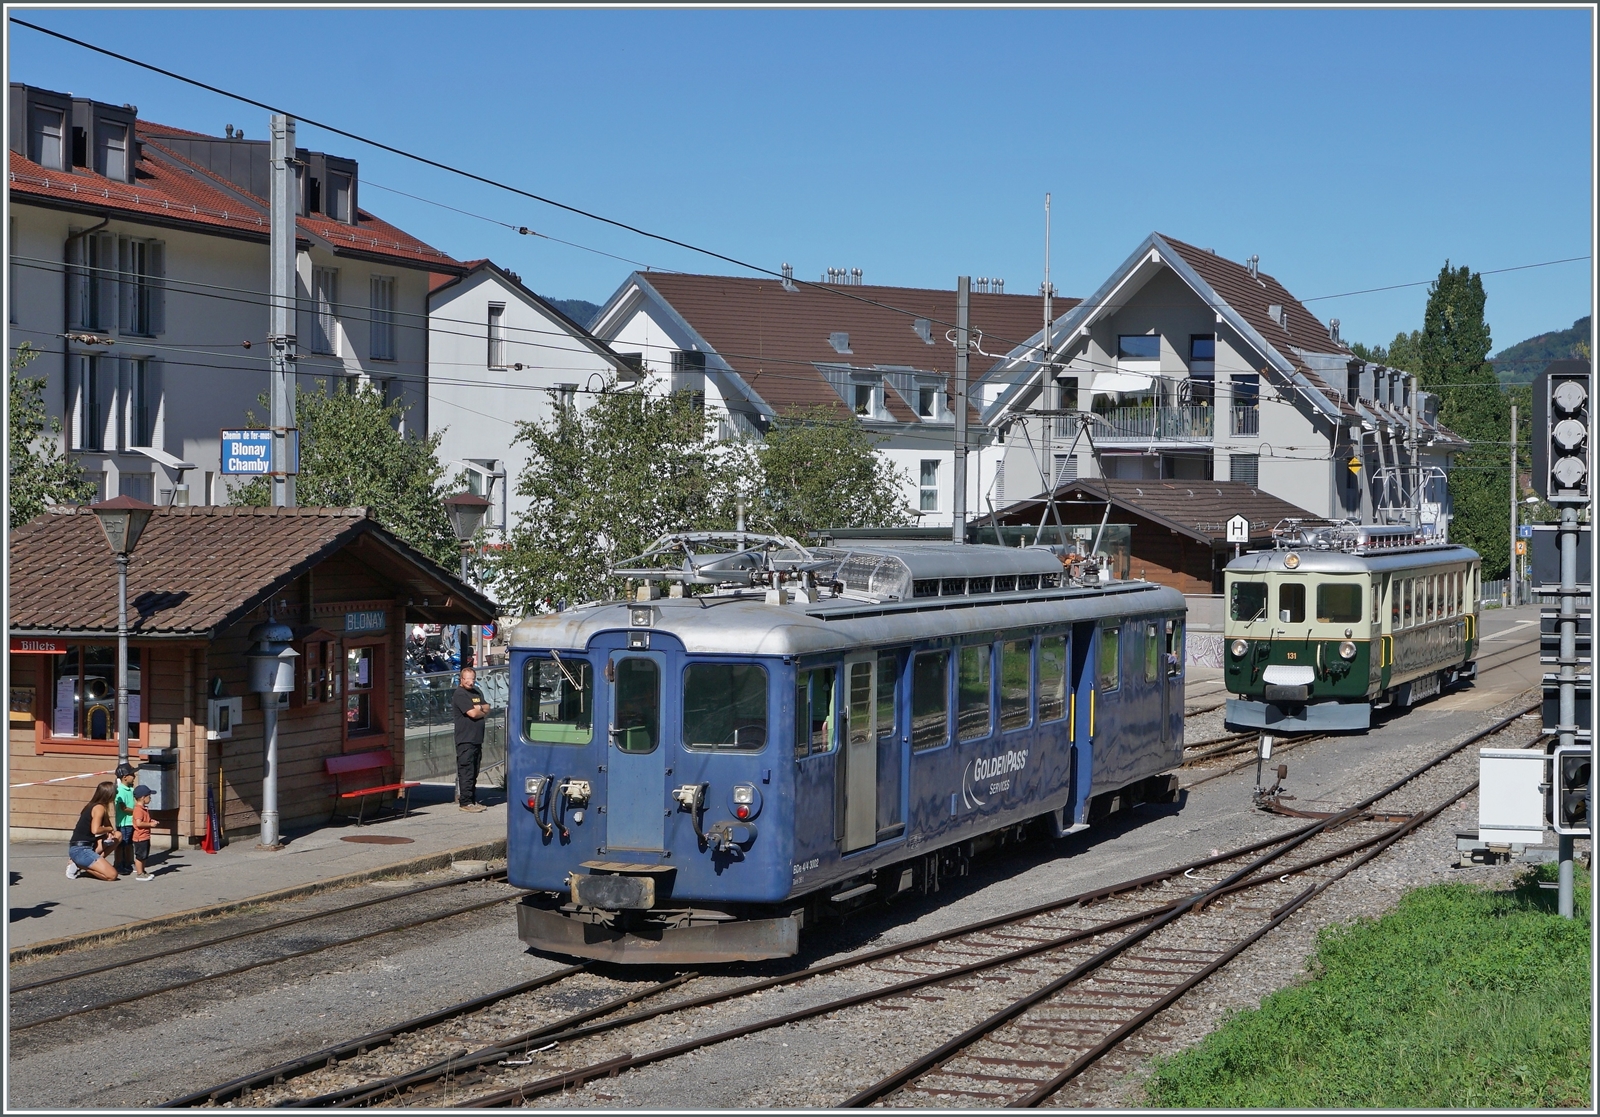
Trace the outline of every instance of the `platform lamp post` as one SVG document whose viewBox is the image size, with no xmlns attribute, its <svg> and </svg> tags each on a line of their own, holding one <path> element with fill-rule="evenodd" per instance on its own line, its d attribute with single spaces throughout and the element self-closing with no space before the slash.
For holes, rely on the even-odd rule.
<svg viewBox="0 0 1600 1117">
<path fill-rule="evenodd" d="M 464 492 L 446 498 L 443 502 L 447 516 L 461 549 L 461 567 L 460 574 L 462 581 L 469 584 L 469 559 L 473 540 L 481 527 L 490 507 L 490 501 L 484 497 L 471 492 Z M 473 642 L 473 668 L 479 666 L 476 635 Z"/>
<path fill-rule="evenodd" d="M 129 559 L 156 506 L 127 496 L 118 497 L 90 505 L 111 548 L 117 565 L 118 590 L 117 713 L 119 766 L 129 762 L 128 668 L 128 621 L 127 588 Z"/>
</svg>

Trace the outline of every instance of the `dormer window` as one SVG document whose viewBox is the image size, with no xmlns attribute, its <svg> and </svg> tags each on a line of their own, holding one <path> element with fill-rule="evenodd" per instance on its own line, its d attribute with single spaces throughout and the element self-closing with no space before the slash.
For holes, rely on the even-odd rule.
<svg viewBox="0 0 1600 1117">
<path fill-rule="evenodd" d="M 886 418 L 882 395 L 884 386 L 880 378 L 867 379 L 853 377 L 849 385 L 850 393 L 848 399 L 855 414 L 861 418 L 877 420 Z"/>
<path fill-rule="evenodd" d="M 351 180 L 349 175 L 329 173 L 325 189 L 324 212 L 330 219 L 347 222 L 351 221 L 350 206 Z"/>
<path fill-rule="evenodd" d="M 924 386 L 918 388 L 918 396 L 917 409 L 919 417 L 932 420 L 937 415 L 937 387 Z"/>
<path fill-rule="evenodd" d="M 33 111 L 29 137 L 29 157 L 36 163 L 45 168 L 66 171 L 64 138 L 65 114 L 62 110 L 43 106 L 36 106 Z"/>
<path fill-rule="evenodd" d="M 95 143 L 95 172 L 114 181 L 128 182 L 128 129 L 124 124 L 102 121 L 97 125 Z"/>
</svg>

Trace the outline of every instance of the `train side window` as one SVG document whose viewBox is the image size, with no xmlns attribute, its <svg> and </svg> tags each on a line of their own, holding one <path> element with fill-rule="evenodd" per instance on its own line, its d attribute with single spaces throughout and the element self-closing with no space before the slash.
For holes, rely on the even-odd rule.
<svg viewBox="0 0 1600 1117">
<path fill-rule="evenodd" d="M 835 720 L 834 713 L 836 668 L 820 667 L 798 672 L 796 690 L 796 759 L 832 752 Z"/>
<path fill-rule="evenodd" d="M 1319 623 L 1358 623 L 1362 618 L 1362 587 L 1356 583 L 1323 583 L 1317 587 L 1317 619 Z"/>
<path fill-rule="evenodd" d="M 1000 692 L 1000 724 L 1003 731 L 1024 728 L 1029 725 L 1031 710 L 1031 673 L 1032 639 L 1005 642 L 1002 646 Z"/>
<path fill-rule="evenodd" d="M 880 737 L 893 736 L 896 728 L 895 699 L 898 670 L 898 654 L 894 652 L 883 652 L 878 655 L 877 668 L 877 732 Z"/>
<path fill-rule="evenodd" d="M 1279 618 L 1281 623 L 1303 623 L 1306 615 L 1306 585 L 1302 582 L 1283 582 L 1279 584 L 1278 595 Z"/>
<path fill-rule="evenodd" d="M 1160 663 L 1162 656 L 1161 644 L 1156 623 L 1146 623 L 1143 630 L 1144 646 L 1144 677 L 1146 683 L 1155 683 L 1160 677 Z"/>
<path fill-rule="evenodd" d="M 914 752 L 947 744 L 949 733 L 949 651 L 923 652 L 914 657 L 911 684 L 912 745 Z"/>
<path fill-rule="evenodd" d="M 1426 579 L 1427 609 L 1427 620 L 1432 621 L 1438 619 L 1437 602 L 1438 597 L 1437 590 L 1438 577 L 1430 575 Z"/>
<path fill-rule="evenodd" d="M 958 673 L 958 707 L 957 712 L 958 740 L 980 739 L 989 735 L 992 722 L 992 645 L 963 646 L 960 650 Z"/>
<path fill-rule="evenodd" d="M 1039 642 L 1038 681 L 1038 718 L 1041 723 L 1059 720 L 1066 715 L 1066 678 L 1067 658 L 1066 637 L 1062 635 L 1041 637 Z"/>
<path fill-rule="evenodd" d="M 558 660 L 552 657 L 530 657 L 524 665 L 524 737 L 532 742 L 587 745 L 592 740 L 593 676 L 591 664 L 587 659 L 571 656 Z"/>
<path fill-rule="evenodd" d="M 1405 579 L 1402 584 L 1402 627 L 1410 628 L 1413 621 L 1413 599 L 1414 579 Z"/>
<path fill-rule="evenodd" d="M 1231 620 L 1248 622 L 1261 618 L 1265 614 L 1267 607 L 1267 585 L 1262 582 L 1240 582 L 1233 582 L 1231 589 Z"/>
<path fill-rule="evenodd" d="M 1371 624 L 1375 629 L 1380 623 L 1381 582 L 1375 580 L 1370 586 L 1371 602 Z"/>
<path fill-rule="evenodd" d="M 1463 596 L 1468 574 L 1464 572 L 1458 572 L 1456 583 L 1456 600 L 1458 613 L 1466 611 Z"/>
<path fill-rule="evenodd" d="M 1168 619 L 1166 624 L 1167 672 L 1169 676 L 1177 676 L 1183 673 L 1186 653 L 1185 644 L 1185 621 L 1180 619 Z"/>
<path fill-rule="evenodd" d="M 767 736 L 767 671 L 761 664 L 693 663 L 685 669 L 683 689 L 683 741 L 686 746 L 697 749 L 732 749 L 752 751 L 764 748 Z"/>
<path fill-rule="evenodd" d="M 1120 629 L 1115 627 L 1101 628 L 1098 660 L 1097 665 L 1098 689 L 1102 692 L 1114 692 L 1120 687 L 1119 655 Z"/>
</svg>

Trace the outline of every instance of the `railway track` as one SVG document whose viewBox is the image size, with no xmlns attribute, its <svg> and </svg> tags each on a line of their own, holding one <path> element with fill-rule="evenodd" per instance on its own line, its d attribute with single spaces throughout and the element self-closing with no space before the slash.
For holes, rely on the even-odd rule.
<svg viewBox="0 0 1600 1117">
<path fill-rule="evenodd" d="M 415 899 L 425 894 L 504 879 L 504 869 L 470 874 L 370 898 L 321 911 L 293 916 L 251 928 L 93 966 L 10 985 L 10 1031 L 13 1035 L 41 1026 L 301 958 L 429 924 L 519 899 L 523 892 L 504 893 L 486 898 L 479 896 L 465 904 L 453 904 L 374 929 L 367 923 L 355 935 L 332 933 L 293 950 L 277 950 L 269 942 L 262 955 L 222 969 L 208 969 L 215 957 L 207 953 L 222 945 L 281 932 L 290 927 L 355 914 L 365 916 L 375 909 Z M 136 979 L 146 965 L 159 962 L 164 970 L 182 969 L 187 954 L 199 957 L 180 980 L 142 984 Z M 110 971 L 118 971 L 118 981 L 82 984 Z M 111 989 L 121 995 L 104 996 Z"/>
<path fill-rule="evenodd" d="M 1458 743 L 1354 806 L 1252 845 L 1082 894 L 787 974 L 670 1000 L 664 995 L 699 978 L 685 973 L 599 1005 L 427 1064 L 380 1075 L 350 1064 L 339 1068 L 348 1081 L 328 1090 L 327 1056 L 334 1048 L 165 1103 L 170 1106 L 216 1103 L 259 1089 L 251 1104 L 346 1108 L 375 1105 L 511 1106 L 748 1035 L 850 1010 L 902 1011 L 917 998 L 940 1001 L 940 1011 L 961 1022 L 992 1002 L 995 989 L 1026 987 L 1029 991 L 981 1014 L 955 1038 L 851 1098 L 849 1104 L 942 1104 L 959 1099 L 969 1104 L 1034 1103 L 1052 1096 L 1098 1058 L 1343 877 L 1428 821 L 1476 786 L 1457 786 L 1402 814 L 1372 809 L 1482 740 L 1514 724 L 1521 711 Z M 649 1038 L 649 1022 L 666 1018 L 677 1028 L 722 1027 L 708 1035 L 634 1054 Z M 398 1027 L 363 1038 L 387 1042 L 403 1029 Z M 476 1010 L 466 1004 L 444 1011 L 453 1017 Z M 489 1091 L 464 1097 L 465 1087 Z"/>
</svg>

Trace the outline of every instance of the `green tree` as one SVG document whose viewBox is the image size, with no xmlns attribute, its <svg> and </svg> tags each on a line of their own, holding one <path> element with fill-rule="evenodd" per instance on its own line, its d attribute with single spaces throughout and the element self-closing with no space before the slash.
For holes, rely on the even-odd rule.
<svg viewBox="0 0 1600 1117">
<path fill-rule="evenodd" d="M 302 506 L 369 507 L 380 524 L 403 540 L 454 571 L 460 551 L 443 508 L 445 470 L 436 457 L 441 435 L 437 433 L 424 439 L 403 435 L 397 430 L 407 408 L 399 399 L 385 403 L 379 390 L 371 384 L 330 389 L 326 381 L 318 380 L 315 391 L 297 393 L 296 422 L 300 432 L 300 471 L 296 479 L 296 501 Z M 259 476 L 232 490 L 231 499 L 238 504 L 263 506 L 271 504 L 270 482 Z"/>
<path fill-rule="evenodd" d="M 59 448 L 60 419 L 50 416 L 44 401 L 45 377 L 23 377 L 22 372 L 40 354 L 25 341 L 16 350 L 10 362 L 8 425 L 10 527 L 15 527 L 41 515 L 50 504 L 88 502 L 94 495 L 95 485 L 84 477 L 82 467 Z"/>
<path fill-rule="evenodd" d="M 755 452 L 757 479 L 750 524 L 804 541 L 806 533 L 829 527 L 878 527 L 906 525 L 913 519 L 900 494 L 908 482 L 903 473 L 875 454 L 875 445 L 882 440 L 827 406 L 792 411 L 776 420 Z"/>
<path fill-rule="evenodd" d="M 1486 297 L 1480 275 L 1465 267 L 1452 269 L 1448 260 L 1430 289 L 1422 330 L 1407 340 L 1415 347 L 1402 364 L 1394 359 L 1395 345 L 1390 347 L 1391 364 L 1416 373 L 1423 388 L 1439 396 L 1439 421 L 1471 443 L 1470 448 L 1454 458 L 1448 481 L 1453 509 L 1451 539 L 1476 549 L 1483 558 L 1483 575 L 1489 579 L 1504 577 L 1509 569 L 1509 516 L 1507 486 L 1512 461 L 1508 447 L 1508 401 L 1487 358 L 1493 342 L 1485 315 Z"/>
<path fill-rule="evenodd" d="M 832 412 L 802 412 L 776 421 L 765 440 L 715 441 L 716 422 L 686 394 L 652 395 L 608 386 L 586 410 L 560 409 L 548 419 L 519 423 L 517 440 L 530 448 L 529 462 L 516 487 L 531 503 L 495 561 L 496 595 L 510 606 L 530 613 L 558 600 L 570 603 L 599 599 L 622 588 L 611 583 L 609 567 L 641 552 L 661 535 L 681 531 L 733 529 L 738 500 L 745 499 L 749 529 L 801 537 L 818 527 L 900 525 L 910 518 L 898 500 L 899 478 L 873 455 L 873 440 L 853 422 L 839 420 Z"/>
</svg>

